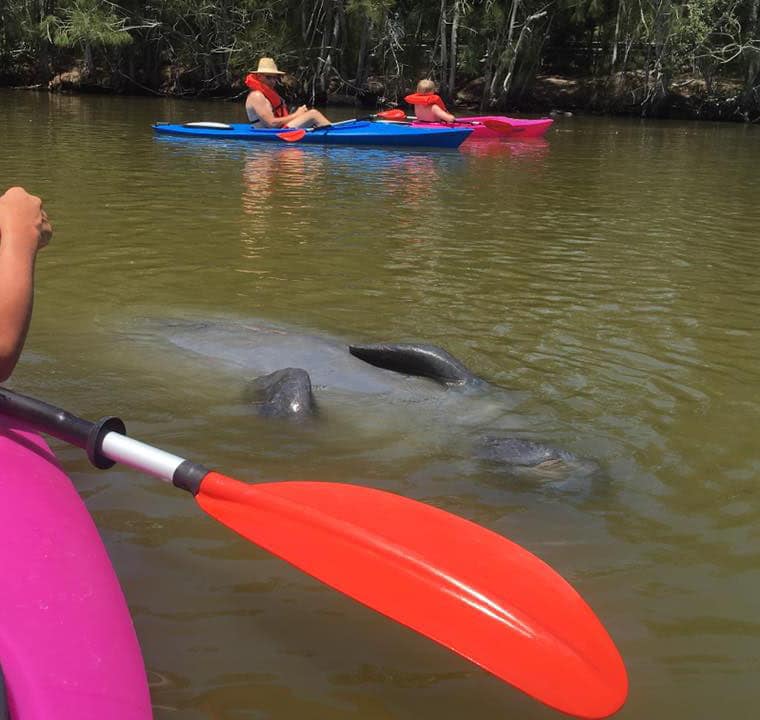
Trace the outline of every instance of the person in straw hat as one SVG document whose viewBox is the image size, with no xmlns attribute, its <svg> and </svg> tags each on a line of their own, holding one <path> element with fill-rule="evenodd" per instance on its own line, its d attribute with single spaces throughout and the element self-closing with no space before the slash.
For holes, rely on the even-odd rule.
<svg viewBox="0 0 760 720">
<path fill-rule="evenodd" d="M 315 109 L 310 109 L 303 105 L 293 112 L 289 112 L 287 106 L 275 89 L 275 85 L 279 78 L 285 72 L 279 71 L 273 58 L 260 58 L 256 72 L 246 75 L 245 84 L 251 91 L 247 97 L 245 106 L 249 121 L 257 127 L 270 128 L 277 128 L 286 127 L 295 128 L 330 125 L 330 121 L 319 111 Z"/>
</svg>

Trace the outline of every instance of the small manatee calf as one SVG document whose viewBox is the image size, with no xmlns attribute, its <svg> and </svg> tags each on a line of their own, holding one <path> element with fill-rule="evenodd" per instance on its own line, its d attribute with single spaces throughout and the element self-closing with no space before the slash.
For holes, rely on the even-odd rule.
<svg viewBox="0 0 760 720">
<path fill-rule="evenodd" d="M 579 458 L 572 453 L 525 439 L 512 437 L 486 437 L 476 447 L 475 454 L 477 458 L 492 462 L 501 467 L 511 468 L 517 471 L 529 469 L 533 475 L 547 479 L 553 479 L 570 475 L 586 477 L 594 473 L 598 468 L 597 464 L 590 460 Z"/>
</svg>

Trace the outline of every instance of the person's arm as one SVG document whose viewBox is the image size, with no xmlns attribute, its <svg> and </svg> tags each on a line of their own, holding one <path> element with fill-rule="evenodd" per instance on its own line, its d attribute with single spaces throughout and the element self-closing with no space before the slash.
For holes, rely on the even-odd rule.
<svg viewBox="0 0 760 720">
<path fill-rule="evenodd" d="M 278 128 L 283 127 L 290 121 L 301 115 L 307 110 L 306 106 L 301 106 L 295 112 L 282 117 L 275 117 L 269 102 L 261 92 L 253 91 L 249 95 L 246 101 L 246 109 L 251 107 L 261 120 L 264 126 L 272 128 Z"/>
<path fill-rule="evenodd" d="M 445 111 L 436 105 L 431 105 L 431 109 L 436 119 L 442 122 L 453 123 L 456 119 L 454 115 Z"/>
<path fill-rule="evenodd" d="M 0 381 L 6 380 L 11 374 L 21 353 L 31 318 L 33 299 L 33 280 L 36 252 L 46 245 L 52 233 L 40 199 L 27 193 L 22 188 L 10 188 L 0 199 Z"/>
</svg>

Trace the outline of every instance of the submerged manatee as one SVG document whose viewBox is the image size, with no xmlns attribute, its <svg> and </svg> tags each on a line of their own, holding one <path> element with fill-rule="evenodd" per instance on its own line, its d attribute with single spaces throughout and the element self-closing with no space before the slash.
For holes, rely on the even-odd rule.
<svg viewBox="0 0 760 720">
<path fill-rule="evenodd" d="M 521 438 L 511 437 L 486 437 L 481 442 L 476 443 L 475 452 L 476 457 L 519 472 L 529 468 L 533 476 L 548 479 L 577 475 L 583 477 L 593 474 L 599 467 L 592 461 L 578 457 L 569 452 Z"/>
<path fill-rule="evenodd" d="M 201 355 L 222 360 L 231 367 L 255 376 L 245 393 L 258 414 L 269 417 L 310 417 L 315 411 L 313 392 L 334 406 L 345 407 L 352 403 L 358 419 L 369 414 L 386 417 L 380 424 L 401 427 L 404 415 L 415 440 L 421 431 L 430 432 L 436 428 L 457 438 L 468 437 L 471 456 L 515 469 L 536 469 L 543 477 L 554 477 L 566 472 L 575 474 L 594 471 L 596 464 L 577 458 L 568 452 L 512 436 L 494 437 L 492 421 L 505 414 L 515 394 L 489 383 L 470 371 L 461 361 L 437 346 L 421 343 L 346 344 L 339 341 L 263 322 L 239 322 L 219 320 L 206 322 L 173 321 L 165 325 L 165 337 L 174 345 Z M 513 419 L 506 427 L 516 427 Z"/>
<path fill-rule="evenodd" d="M 523 439 L 511 437 L 507 438 L 488 437 L 484 440 L 482 448 L 481 457 L 514 465 L 536 466 L 541 464 L 575 460 L 575 456 L 568 452 Z"/>
<path fill-rule="evenodd" d="M 263 322 L 237 322 L 223 319 L 216 321 L 188 321 L 178 320 L 165 323 L 164 336 L 173 345 L 206 357 L 215 358 L 256 376 L 266 375 L 288 367 L 301 368 L 308 372 L 313 389 L 368 395 L 387 395 L 395 397 L 428 397 L 436 384 L 423 377 L 409 377 L 383 370 L 353 356 L 342 342 Z"/>
</svg>

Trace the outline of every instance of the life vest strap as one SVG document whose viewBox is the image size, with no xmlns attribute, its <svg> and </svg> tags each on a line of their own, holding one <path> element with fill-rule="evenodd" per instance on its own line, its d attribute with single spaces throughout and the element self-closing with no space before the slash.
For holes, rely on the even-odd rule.
<svg viewBox="0 0 760 720">
<path fill-rule="evenodd" d="M 273 113 L 275 117 L 284 117 L 288 114 L 288 110 L 284 101 L 276 91 L 272 88 L 260 81 L 253 73 L 249 73 L 245 79 L 246 86 L 253 91 L 257 91 L 262 93 L 268 101 L 272 107 Z"/>
</svg>

